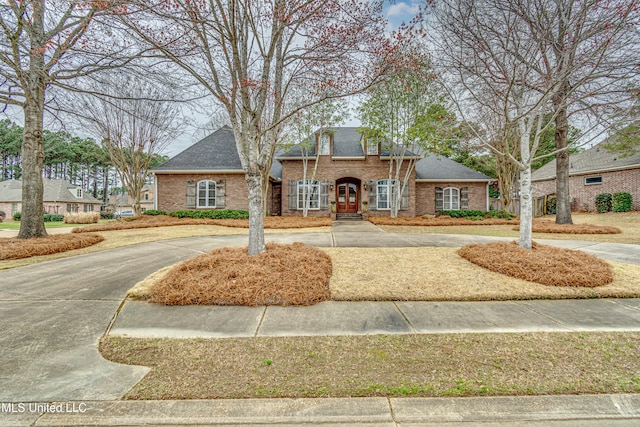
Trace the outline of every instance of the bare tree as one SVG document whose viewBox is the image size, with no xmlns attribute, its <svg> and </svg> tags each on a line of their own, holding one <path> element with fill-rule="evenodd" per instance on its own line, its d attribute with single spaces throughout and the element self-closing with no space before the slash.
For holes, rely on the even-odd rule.
<svg viewBox="0 0 640 427">
<path fill-rule="evenodd" d="M 71 88 L 76 78 L 86 76 L 97 71 L 119 66 L 127 59 L 117 59 L 113 54 L 118 51 L 120 55 L 127 50 L 127 46 L 113 44 L 105 33 L 93 28 L 93 23 L 97 16 L 113 13 L 116 2 L 85 2 L 70 0 L 47 1 L 43 0 L 31 0 L 15 1 L 11 0 L 0 4 L 0 82 L 0 103 L 17 106 L 22 109 L 24 116 L 24 128 L 22 150 L 23 173 L 22 178 L 22 212 L 19 238 L 41 237 L 46 235 L 43 219 L 43 193 L 42 170 L 44 153 L 42 141 L 44 114 L 48 93 L 52 87 Z M 97 33 L 101 35 L 99 43 Z"/>
<path fill-rule="evenodd" d="M 555 86 L 550 85 L 545 92 L 538 90 L 543 84 L 532 65 L 540 62 L 540 55 L 533 40 L 526 34 L 526 29 L 515 12 L 502 6 L 502 1 L 480 2 L 473 0 L 460 1 L 444 1 L 433 11 L 437 22 L 438 38 L 433 40 L 441 65 L 449 71 L 445 81 L 452 97 L 465 121 L 472 122 L 483 128 L 477 135 L 488 147 L 506 158 L 519 168 L 521 212 L 519 246 L 532 249 L 532 227 L 533 207 L 531 177 L 531 165 L 535 158 L 542 133 L 551 122 L 544 122 L 545 112 L 553 97 Z M 516 128 L 518 139 L 517 151 L 501 152 L 492 144 L 492 140 L 505 140 Z M 496 117 L 505 125 L 495 129 Z M 502 136 L 495 134 L 502 131 Z"/>
<path fill-rule="evenodd" d="M 396 58 L 391 64 L 390 72 L 381 81 L 366 92 L 364 101 L 360 107 L 360 116 L 365 134 L 371 142 L 378 141 L 381 148 L 385 150 L 389 160 L 389 171 L 386 190 L 391 217 L 396 218 L 400 209 L 408 205 L 409 180 L 415 168 L 416 161 L 425 150 L 436 151 L 436 147 L 442 142 L 439 137 L 442 129 L 438 129 L 441 121 L 449 124 L 449 120 L 440 120 L 448 117 L 443 113 L 440 96 L 433 82 L 435 75 L 429 56 L 415 45 L 406 45 L 395 53 Z"/>
<path fill-rule="evenodd" d="M 568 148 L 570 121 L 581 122 L 589 116 L 605 127 L 611 127 L 612 114 L 621 104 L 630 102 L 629 84 L 639 76 L 638 57 L 640 53 L 640 41 L 638 30 L 640 23 L 640 10 L 637 0 L 589 0 L 577 2 L 573 0 L 511 0 L 503 2 L 504 7 L 508 7 L 522 20 L 540 55 L 539 60 L 530 64 L 534 72 L 539 75 L 543 84 L 538 90 L 546 92 L 551 81 L 553 86 L 552 110 L 555 116 L 556 171 L 557 223 L 572 224 L 569 184 L 569 152 Z"/>
<path fill-rule="evenodd" d="M 384 55 L 390 46 L 384 35 L 384 22 L 381 17 L 381 1 L 349 0 L 276 0 L 271 2 L 258 0 L 157 0 L 135 2 L 138 7 L 130 7 L 125 24 L 146 43 L 182 68 L 209 93 L 225 107 L 234 133 L 249 192 L 249 256 L 264 251 L 264 196 L 274 152 L 283 124 L 297 111 L 327 99 L 355 93 L 369 86 L 383 70 L 370 66 L 367 55 Z M 291 87 L 308 86 L 311 94 L 303 105 L 288 103 Z"/>
<path fill-rule="evenodd" d="M 176 132 L 176 123 L 180 109 L 167 93 L 167 88 L 162 89 L 140 79 L 118 73 L 112 73 L 109 82 L 103 82 L 102 87 L 109 97 L 99 97 L 86 95 L 82 97 L 81 110 L 78 114 L 85 119 L 95 136 L 100 139 L 116 171 L 124 189 L 133 200 L 134 215 L 141 215 L 140 201 L 143 187 L 147 180 L 148 174 L 154 160 L 167 146 Z"/>
</svg>

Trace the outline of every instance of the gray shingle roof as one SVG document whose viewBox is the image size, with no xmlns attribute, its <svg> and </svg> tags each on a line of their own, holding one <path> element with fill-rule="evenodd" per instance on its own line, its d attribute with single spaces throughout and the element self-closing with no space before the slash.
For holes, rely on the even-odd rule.
<svg viewBox="0 0 640 427">
<path fill-rule="evenodd" d="M 623 157 L 618 153 L 611 152 L 604 148 L 605 141 L 583 152 L 570 155 L 570 175 L 577 175 L 584 174 L 612 169 L 620 169 L 640 167 L 640 152 L 628 157 Z M 556 178 L 556 162 L 552 161 L 532 173 L 532 180 L 537 181 Z"/>
<path fill-rule="evenodd" d="M 43 181 L 44 192 L 43 197 L 44 202 L 86 203 L 89 204 L 100 204 L 103 203 L 83 190 L 81 198 L 75 197 L 75 190 L 82 187 L 68 183 L 68 181 L 60 179 L 49 179 L 45 178 Z M 9 202 L 13 203 L 22 201 L 22 181 L 9 180 L 0 182 L 0 202 Z"/>
<path fill-rule="evenodd" d="M 235 139 L 232 129 L 228 126 L 224 126 L 181 152 L 160 166 L 152 169 L 152 172 L 159 173 L 167 172 L 184 171 L 204 172 L 209 171 L 213 172 L 218 171 L 235 171 L 242 172 L 243 170 L 236 146 Z M 282 174 L 282 165 L 274 158 L 270 172 L 271 177 L 281 180 Z"/>
<path fill-rule="evenodd" d="M 174 171 L 236 171 L 234 170 L 242 171 L 242 166 L 238 155 L 233 132 L 230 127 L 224 126 L 215 132 L 199 141 L 181 152 L 157 168 L 153 169 L 153 172 Z"/>
<path fill-rule="evenodd" d="M 364 152 L 361 144 L 362 138 L 362 134 L 357 131 L 358 127 L 329 127 L 324 130 L 333 134 L 333 150 L 332 155 L 335 157 L 357 157 L 364 158 Z M 294 145 L 281 152 L 277 157 L 285 159 L 288 158 L 302 158 L 303 148 L 299 145 Z M 314 157 L 316 153 L 315 135 L 312 135 L 307 138 L 308 156 Z"/>
<path fill-rule="evenodd" d="M 417 162 L 415 167 L 416 173 L 416 179 L 421 180 L 438 180 L 447 181 L 466 180 L 489 181 L 493 181 L 494 179 L 474 170 L 443 156 L 432 154 L 425 154 L 425 157 Z"/>
</svg>

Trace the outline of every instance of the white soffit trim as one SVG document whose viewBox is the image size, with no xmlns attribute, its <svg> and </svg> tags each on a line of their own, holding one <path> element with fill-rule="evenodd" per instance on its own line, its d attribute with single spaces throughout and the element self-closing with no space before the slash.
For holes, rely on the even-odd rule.
<svg viewBox="0 0 640 427">
<path fill-rule="evenodd" d="M 578 176 L 596 174 L 601 173 L 621 171 L 622 170 L 640 169 L 640 164 L 635 165 L 630 165 L 613 168 L 600 169 L 594 170 L 569 173 L 569 176 Z M 532 179 L 532 182 L 538 182 L 542 181 L 553 180 L 557 178 L 557 175 L 553 175 L 552 177 Z"/>
<path fill-rule="evenodd" d="M 151 171 L 156 175 L 163 174 L 244 174 L 244 170 L 155 170 Z"/>
<path fill-rule="evenodd" d="M 417 179 L 414 181 L 419 182 L 440 182 L 444 183 L 455 182 L 490 182 L 497 181 L 497 179 Z"/>
</svg>

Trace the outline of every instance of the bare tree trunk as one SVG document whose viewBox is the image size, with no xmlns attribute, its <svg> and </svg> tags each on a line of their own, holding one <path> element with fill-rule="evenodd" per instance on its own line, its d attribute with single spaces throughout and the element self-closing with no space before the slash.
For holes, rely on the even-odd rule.
<svg viewBox="0 0 640 427">
<path fill-rule="evenodd" d="M 256 255 L 266 250 L 264 236 L 264 216 L 262 175 L 260 172 L 254 173 L 248 172 L 245 176 L 248 185 L 249 201 L 248 207 L 249 213 L 249 239 L 248 256 Z"/>
<path fill-rule="evenodd" d="M 20 230 L 17 238 L 24 239 L 39 237 L 46 237 L 47 233 L 44 225 L 43 188 L 42 170 L 44 157 L 43 138 L 44 83 L 40 83 L 33 91 L 34 99 L 27 103 L 24 116 L 25 122 L 23 137 L 22 152 L 22 204 Z"/>
<path fill-rule="evenodd" d="M 531 167 L 529 163 L 526 168 L 520 172 L 520 225 L 519 246 L 526 249 L 532 249 L 532 230 L 533 208 L 533 198 L 531 180 Z"/>
<path fill-rule="evenodd" d="M 561 224 L 573 224 L 571 212 L 571 200 L 569 184 L 569 175 L 570 167 L 568 147 L 568 132 L 569 128 L 566 103 L 561 99 L 562 105 L 556 107 L 558 112 L 555 121 L 555 146 L 556 150 L 560 150 L 556 155 L 556 196 L 557 200 L 556 211 L 556 223 Z"/>
</svg>

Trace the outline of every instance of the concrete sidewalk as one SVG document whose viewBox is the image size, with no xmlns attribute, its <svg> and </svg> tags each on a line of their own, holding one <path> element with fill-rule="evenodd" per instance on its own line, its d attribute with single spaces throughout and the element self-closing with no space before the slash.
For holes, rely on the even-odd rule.
<svg viewBox="0 0 640 427">
<path fill-rule="evenodd" d="M 306 307 L 183 306 L 166 307 L 139 301 L 126 301 L 108 334 L 115 336 L 144 337 L 178 337 L 182 338 L 213 337 L 219 338 L 238 337 L 351 335 L 386 334 L 487 333 L 531 332 L 612 331 L 640 331 L 640 299 L 591 299 L 587 300 L 540 300 L 518 301 L 461 302 L 326 302 Z"/>
<path fill-rule="evenodd" d="M 466 398 L 359 398 L 275 399 L 156 401 L 65 402 L 59 406 L 62 412 L 36 410 L 30 413 L 28 405 L 23 413 L 0 413 L 0 425 L 23 426 L 161 426 L 165 425 L 232 426 L 280 426 L 383 427 L 453 426 L 563 426 L 637 426 L 640 415 L 640 395 L 621 394 L 617 395 L 500 397 Z"/>
</svg>

